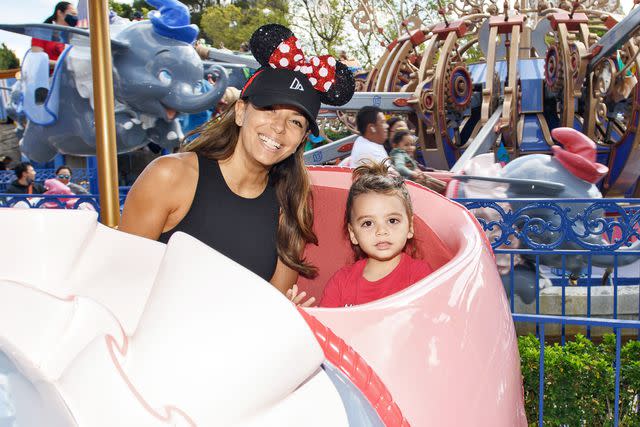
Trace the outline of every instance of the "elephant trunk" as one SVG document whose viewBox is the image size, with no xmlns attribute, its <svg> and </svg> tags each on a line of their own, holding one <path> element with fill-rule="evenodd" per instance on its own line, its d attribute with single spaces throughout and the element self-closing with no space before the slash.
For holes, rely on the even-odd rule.
<svg viewBox="0 0 640 427">
<path fill-rule="evenodd" d="M 222 67 L 216 66 L 219 69 L 217 75 L 215 84 L 211 90 L 205 93 L 195 95 L 191 94 L 189 95 L 173 92 L 161 100 L 162 104 L 169 108 L 173 109 L 180 112 L 189 113 L 198 113 L 215 107 L 224 94 L 228 84 L 227 74 Z"/>
</svg>

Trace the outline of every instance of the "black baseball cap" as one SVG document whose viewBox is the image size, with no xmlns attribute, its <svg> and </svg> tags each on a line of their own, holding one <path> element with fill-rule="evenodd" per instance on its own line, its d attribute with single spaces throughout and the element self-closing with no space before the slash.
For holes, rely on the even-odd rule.
<svg viewBox="0 0 640 427">
<path fill-rule="evenodd" d="M 274 105 L 289 105 L 299 108 L 309 121 L 309 128 L 314 136 L 320 135 L 316 120 L 321 104 L 320 95 L 305 75 L 297 71 L 286 69 L 275 69 L 266 67 L 259 70 L 248 80 L 240 94 L 240 98 L 247 99 L 258 108 L 262 108 Z"/>
</svg>

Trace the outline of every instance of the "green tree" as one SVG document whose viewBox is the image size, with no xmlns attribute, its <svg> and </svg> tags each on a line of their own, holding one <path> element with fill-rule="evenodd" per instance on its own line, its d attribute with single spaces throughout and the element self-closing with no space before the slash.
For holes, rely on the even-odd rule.
<svg viewBox="0 0 640 427">
<path fill-rule="evenodd" d="M 284 25 L 289 25 L 286 17 L 287 11 L 287 3 L 277 0 L 245 0 L 245 1 L 223 6 L 212 6 L 205 9 L 200 22 L 201 30 L 207 35 L 213 46 L 219 47 L 221 43 L 227 48 L 234 50 L 239 49 L 241 43 L 248 41 L 255 30 L 262 25 L 269 23 L 278 23 Z"/>
<path fill-rule="evenodd" d="M 334 55 L 345 49 L 349 58 L 355 58 L 366 68 L 374 66 L 382 54 L 386 46 L 399 36 L 406 35 L 407 29 L 400 24 L 408 18 L 418 16 L 425 25 L 438 19 L 437 12 L 437 0 L 291 0 L 291 20 L 294 30 L 306 44 L 312 46 L 316 54 L 330 53 Z"/>
<path fill-rule="evenodd" d="M 18 68 L 20 67 L 20 63 L 14 52 L 10 49 L 3 43 L 0 47 L 0 70 L 4 70 Z"/>
<path fill-rule="evenodd" d="M 124 3 L 119 3 L 115 1 L 109 0 L 109 9 L 114 11 L 117 15 L 124 18 L 131 19 L 134 11 L 131 5 Z"/>
<path fill-rule="evenodd" d="M 348 24 L 348 19 L 353 9 L 352 1 L 338 0 L 325 0 L 321 1 L 309 0 L 293 0 L 292 4 L 292 8 L 298 12 L 293 20 L 294 32 L 301 33 L 305 39 L 310 40 L 314 51 L 307 54 L 323 54 L 327 53 L 333 56 L 337 57 L 339 51 L 345 43 L 346 27 Z"/>
</svg>

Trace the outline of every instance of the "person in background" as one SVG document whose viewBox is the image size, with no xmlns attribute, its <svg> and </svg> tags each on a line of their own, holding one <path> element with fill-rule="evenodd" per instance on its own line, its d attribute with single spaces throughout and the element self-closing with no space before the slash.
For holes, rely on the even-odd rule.
<svg viewBox="0 0 640 427">
<path fill-rule="evenodd" d="M 417 258 L 417 251 L 413 239 L 414 234 L 412 202 L 408 190 L 402 177 L 390 175 L 386 163 L 368 163 L 353 170 L 353 182 L 348 194 L 345 215 L 346 230 L 354 251 L 356 262 L 337 271 L 326 284 L 320 304 L 321 307 L 341 307 L 363 304 L 386 297 L 402 290 L 430 274 L 433 270 L 429 263 Z"/>
<path fill-rule="evenodd" d="M 351 167 L 357 167 L 367 161 L 381 162 L 389 156 L 383 145 L 386 139 L 388 126 L 383 113 L 378 107 L 370 106 L 365 106 L 358 111 L 356 118 L 356 124 L 360 136 L 355 140 L 351 154 L 350 161 Z"/>
<path fill-rule="evenodd" d="M 75 27 L 78 23 L 77 12 L 74 6 L 70 2 L 62 1 L 56 4 L 53 14 L 44 21 L 44 23 L 60 25 L 61 26 Z M 52 71 L 60 55 L 65 50 L 65 44 L 58 42 L 32 38 L 31 51 L 34 52 L 45 52 L 49 57 L 49 62 L 50 68 Z"/>
<path fill-rule="evenodd" d="M 68 186 L 72 193 L 78 195 L 85 195 L 89 193 L 85 188 L 75 183 L 71 182 L 72 174 L 72 169 L 68 166 L 64 165 L 57 168 L 56 173 L 56 179 L 65 185 Z"/>
<path fill-rule="evenodd" d="M 400 130 L 395 133 L 391 144 L 393 148 L 390 155 L 394 168 L 400 175 L 407 179 L 411 180 L 440 193 L 444 192 L 446 187 L 446 183 L 430 176 L 426 173 L 421 171 L 414 157 L 415 151 L 415 136 L 409 132 L 404 130 Z"/>
<path fill-rule="evenodd" d="M 387 119 L 388 131 L 387 138 L 384 144 L 385 149 L 389 154 L 392 149 L 391 143 L 396 132 L 401 130 L 408 131 L 409 129 L 407 123 L 400 117 L 395 116 Z"/>
<path fill-rule="evenodd" d="M 13 194 L 43 194 L 46 190 L 43 185 L 35 182 L 36 172 L 31 163 L 27 162 L 21 162 L 14 169 L 15 174 L 17 179 L 10 184 L 8 186 L 5 192 Z"/>
</svg>

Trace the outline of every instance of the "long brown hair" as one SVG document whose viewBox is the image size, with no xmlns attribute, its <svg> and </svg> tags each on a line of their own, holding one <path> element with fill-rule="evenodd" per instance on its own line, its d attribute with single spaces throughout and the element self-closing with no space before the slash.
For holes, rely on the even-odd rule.
<svg viewBox="0 0 640 427">
<path fill-rule="evenodd" d="M 385 159 L 382 163 L 378 163 L 371 161 L 367 161 L 362 165 L 357 167 L 352 173 L 352 184 L 349 191 L 347 199 L 345 213 L 344 231 L 349 237 L 348 225 L 351 221 L 352 210 L 355 198 L 361 194 L 375 193 L 389 195 L 396 195 L 401 198 L 405 207 L 408 219 L 411 221 L 413 217 L 413 210 L 411 198 L 403 178 L 399 176 L 389 174 L 389 159 Z M 412 238 L 408 240 L 404 249 L 409 255 L 415 258 L 421 256 L 415 243 L 415 239 Z M 351 244 L 354 254 L 356 260 L 368 257 L 358 245 Z"/>
<path fill-rule="evenodd" d="M 317 237 L 313 231 L 313 217 L 311 183 L 303 160 L 304 144 L 301 143 L 293 155 L 272 166 L 269 172 L 269 179 L 275 188 L 281 211 L 277 235 L 277 249 L 278 255 L 286 265 L 306 277 L 315 277 L 317 273 L 317 268 L 306 262 L 303 256 L 304 249 L 307 243 L 317 244 Z M 218 118 L 211 120 L 195 131 L 199 136 L 194 140 L 183 147 L 182 151 L 199 153 L 209 158 L 217 160 L 226 160 L 234 153 L 241 128 L 235 122 L 235 101 Z"/>
</svg>

